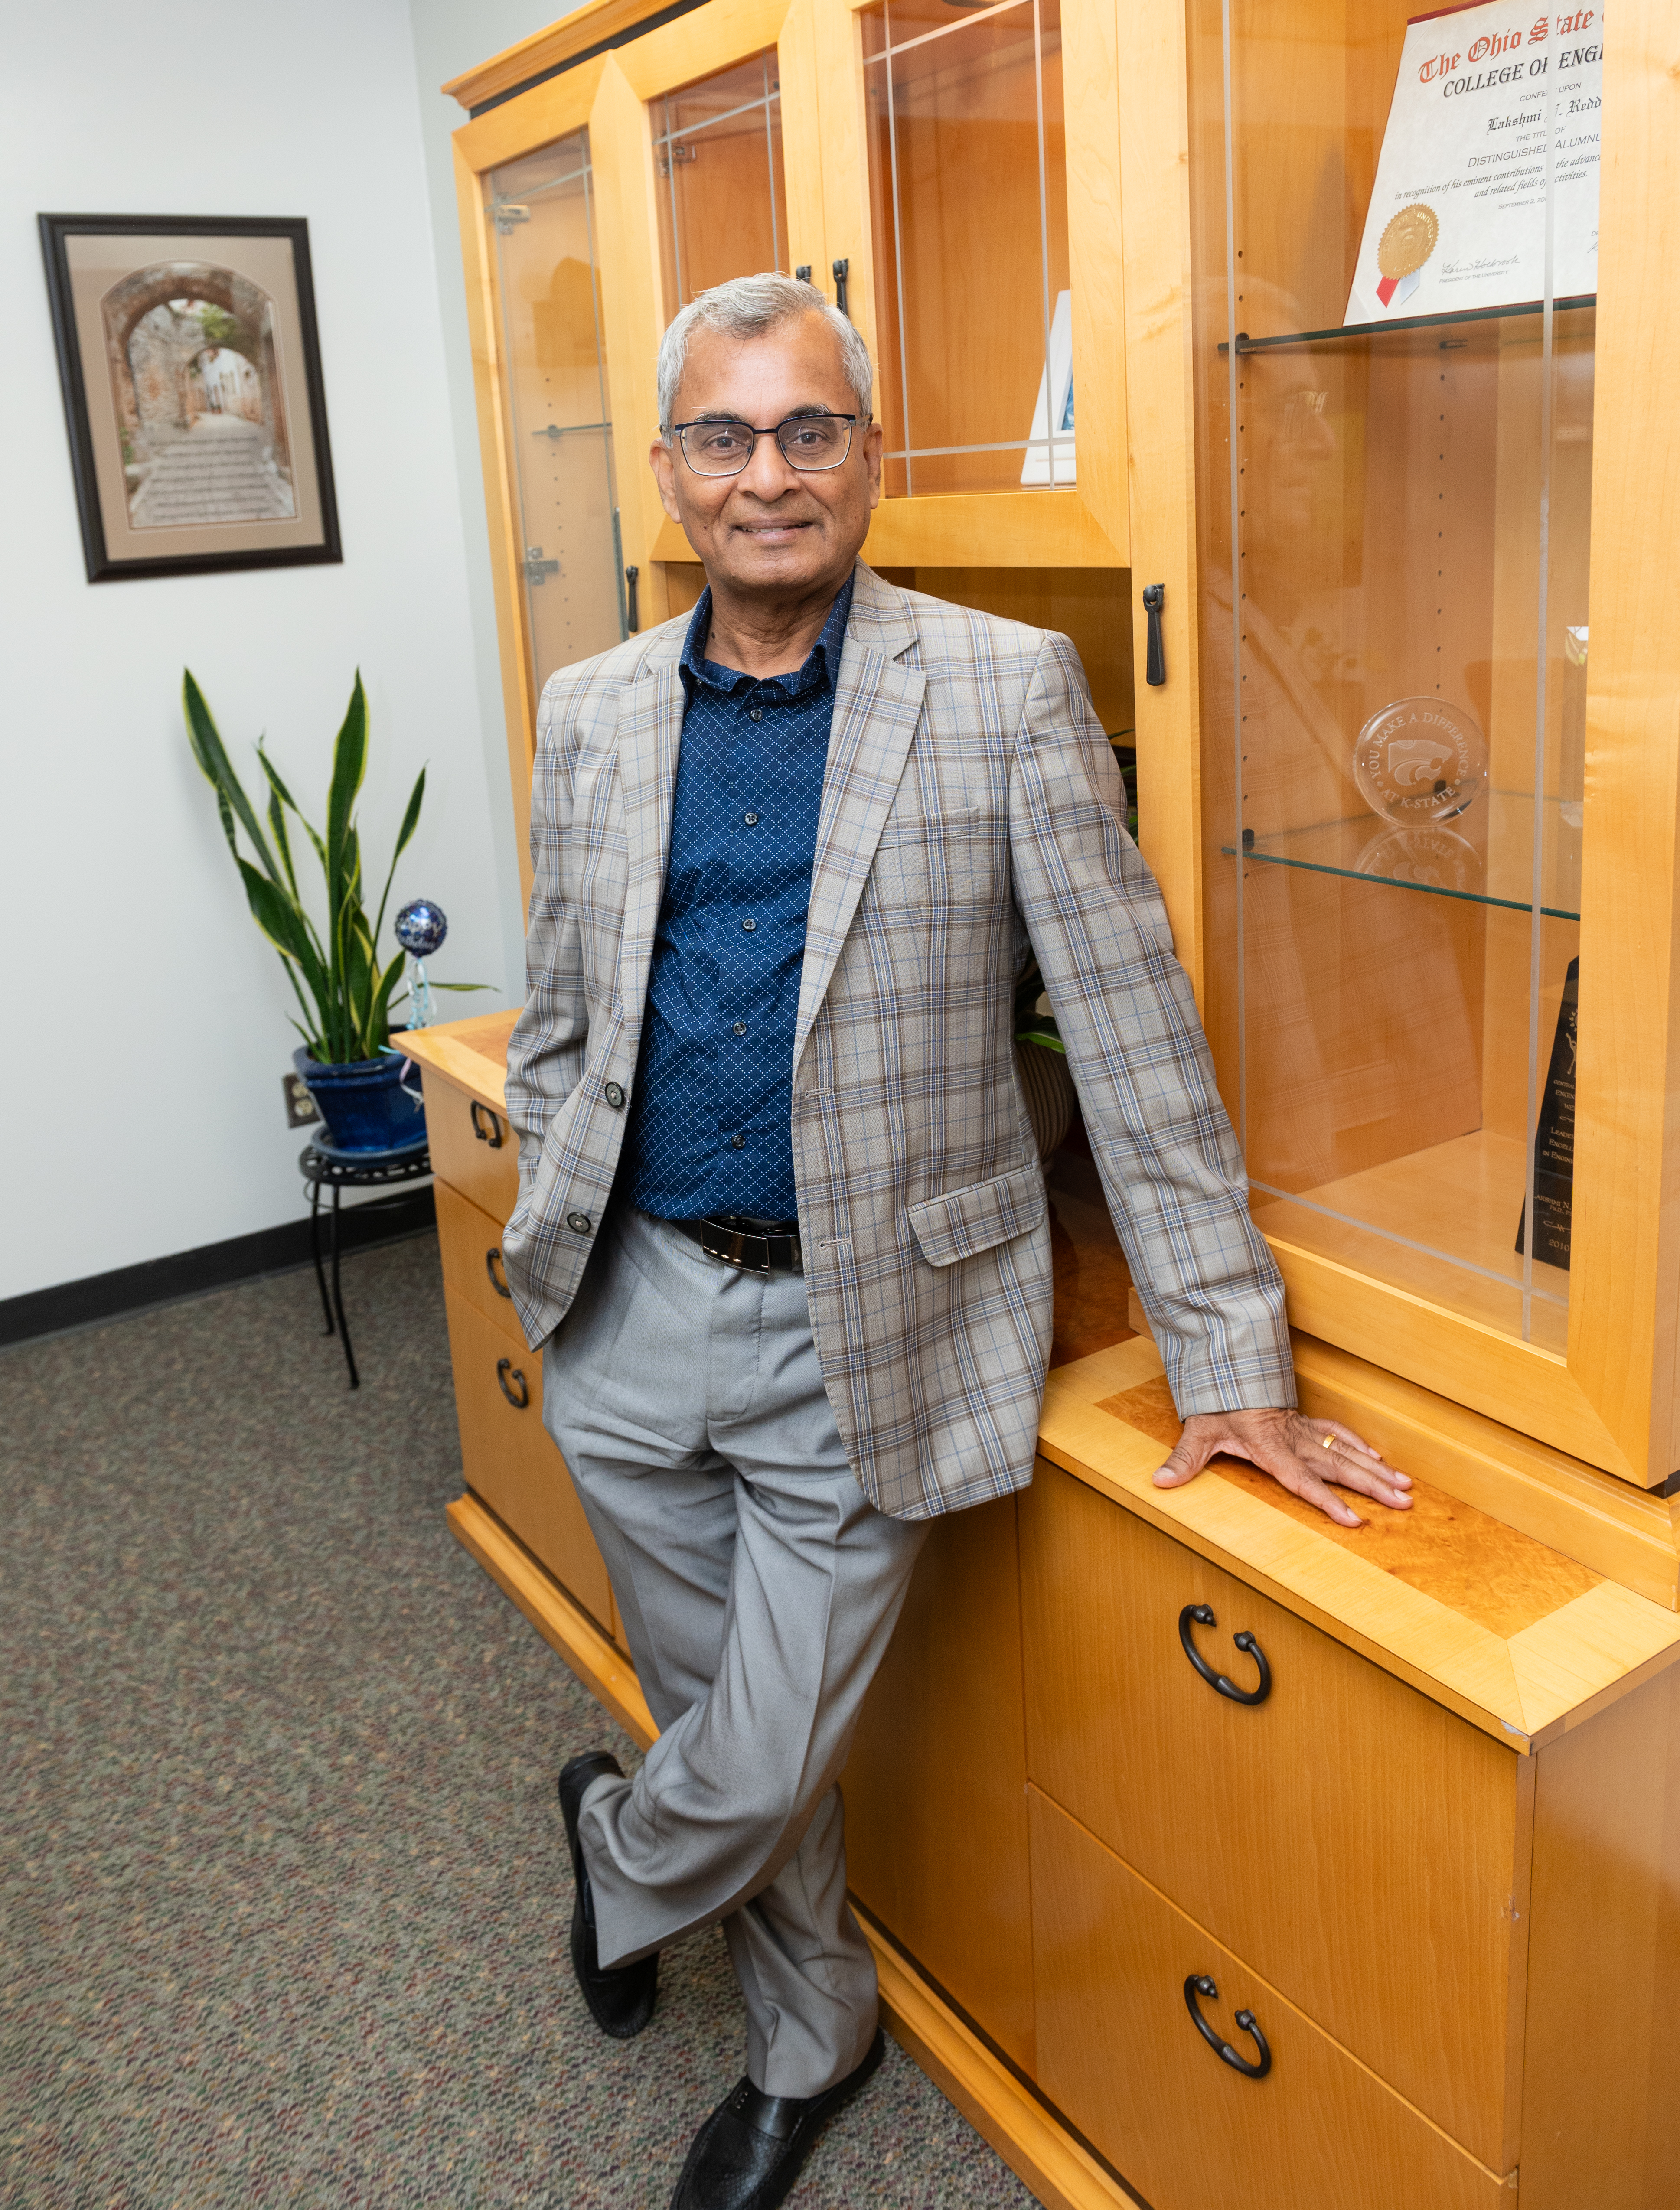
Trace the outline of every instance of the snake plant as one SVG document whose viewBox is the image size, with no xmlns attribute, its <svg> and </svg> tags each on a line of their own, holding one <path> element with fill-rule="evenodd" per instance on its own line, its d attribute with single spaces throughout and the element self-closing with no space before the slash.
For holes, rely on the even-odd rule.
<svg viewBox="0 0 1680 2210">
<path fill-rule="evenodd" d="M 354 812 L 367 758 L 367 703 L 359 671 L 334 748 L 324 836 L 305 818 L 260 740 L 255 750 L 267 784 L 267 834 L 233 766 L 202 693 L 190 670 L 184 673 L 184 709 L 193 757 L 215 790 L 221 825 L 257 924 L 278 952 L 305 1017 L 294 1023 L 311 1058 L 326 1064 L 375 1059 L 389 1043 L 390 1011 L 406 959 L 401 951 L 382 967 L 377 950 L 397 860 L 413 836 L 421 812 L 426 776 L 422 769 L 408 803 L 372 926 L 364 903 L 362 853 Z M 317 855 L 324 879 L 325 921 L 317 928 L 300 890 L 287 815 L 294 817 Z M 241 830 L 255 856 L 254 862 L 239 849 Z M 432 988 L 469 989 L 484 986 L 434 983 Z"/>
</svg>

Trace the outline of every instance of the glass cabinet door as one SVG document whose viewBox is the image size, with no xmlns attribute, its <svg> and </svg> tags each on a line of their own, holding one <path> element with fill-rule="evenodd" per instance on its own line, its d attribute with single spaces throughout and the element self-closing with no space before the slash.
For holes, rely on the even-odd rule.
<svg viewBox="0 0 1680 2210">
<path fill-rule="evenodd" d="M 1272 1236 L 1544 1350 L 1568 1342 L 1575 1042 L 1580 933 L 1596 282 L 1598 50 L 1589 11 L 1552 18 L 1505 0 L 1408 21 L 1403 8 L 1231 0 L 1199 12 L 1196 332 L 1202 724 L 1210 1029 L 1249 1165 L 1255 1218 Z"/>
<path fill-rule="evenodd" d="M 613 645 L 626 634 L 621 594 L 605 342 L 601 320 L 588 136 L 582 131 L 490 172 L 486 179 L 486 219 L 493 232 L 503 321 L 509 449 L 520 538 L 517 550 L 534 697 L 552 673 Z"/>
<path fill-rule="evenodd" d="M 1076 481 L 1066 154 L 1059 0 L 1024 0 L 974 13 L 958 12 L 946 0 L 882 0 L 861 11 L 880 391 L 889 496 L 1068 486 Z"/>
<path fill-rule="evenodd" d="M 773 50 L 668 94 L 651 104 L 667 321 L 704 290 L 740 275 L 787 269 L 787 217 L 777 57 Z"/>
</svg>

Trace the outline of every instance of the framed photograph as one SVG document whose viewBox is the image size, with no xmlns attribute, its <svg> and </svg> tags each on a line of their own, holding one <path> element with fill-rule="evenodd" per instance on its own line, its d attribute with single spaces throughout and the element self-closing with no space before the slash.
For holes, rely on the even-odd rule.
<svg viewBox="0 0 1680 2210">
<path fill-rule="evenodd" d="M 302 219 L 48 214 L 39 217 L 88 581 L 341 561 L 306 225 Z"/>
</svg>

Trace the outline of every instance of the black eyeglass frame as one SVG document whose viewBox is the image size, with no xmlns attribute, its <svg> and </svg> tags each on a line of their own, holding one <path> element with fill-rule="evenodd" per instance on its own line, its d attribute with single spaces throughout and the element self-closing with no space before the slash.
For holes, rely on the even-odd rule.
<svg viewBox="0 0 1680 2210">
<path fill-rule="evenodd" d="M 759 428 L 734 418 L 698 418 L 684 423 L 674 423 L 670 426 L 689 471 L 705 480 L 724 480 L 744 472 L 751 463 L 759 438 L 768 435 L 777 438 L 783 460 L 797 473 L 829 473 L 843 465 L 849 457 L 856 427 L 861 420 L 867 428 L 873 418 L 825 410 L 787 417 L 775 426 Z M 747 429 L 753 443 L 738 468 L 723 471 L 704 471 L 695 468 L 686 449 L 685 434 L 687 430 L 727 426 Z M 817 468 L 801 468 L 780 444 L 782 432 L 812 421 L 843 422 L 849 426 L 845 448 L 837 459 Z"/>
</svg>

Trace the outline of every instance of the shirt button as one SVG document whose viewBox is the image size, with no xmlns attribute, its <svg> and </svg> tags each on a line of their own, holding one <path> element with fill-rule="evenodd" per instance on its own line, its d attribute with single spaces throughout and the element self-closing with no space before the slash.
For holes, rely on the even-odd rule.
<svg viewBox="0 0 1680 2210">
<path fill-rule="evenodd" d="M 756 920 L 749 917 L 742 921 L 741 927 L 744 932 L 752 933 L 756 929 Z"/>
<path fill-rule="evenodd" d="M 734 1033 L 738 1036 L 746 1033 L 746 1024 L 743 1022 L 736 1022 L 734 1025 Z"/>
<path fill-rule="evenodd" d="M 604 1094 L 606 1101 L 613 1108 L 622 1108 L 625 1101 L 625 1094 L 622 1087 L 615 1082 L 610 1082 L 605 1085 Z"/>
<path fill-rule="evenodd" d="M 731 1147 L 738 1149 L 744 1148 L 746 1139 L 744 1134 L 737 1133 L 731 1139 Z"/>
<path fill-rule="evenodd" d="M 755 706 L 749 709 L 749 718 L 755 722 L 761 721 L 762 717 L 762 709 Z"/>
<path fill-rule="evenodd" d="M 756 812 L 747 812 L 743 816 L 744 824 L 750 826 L 758 824 L 759 818 Z"/>
<path fill-rule="evenodd" d="M 591 1227 L 590 1217 L 581 1211 L 571 1211 L 565 1217 L 568 1227 L 579 1235 L 588 1234 Z"/>
</svg>

